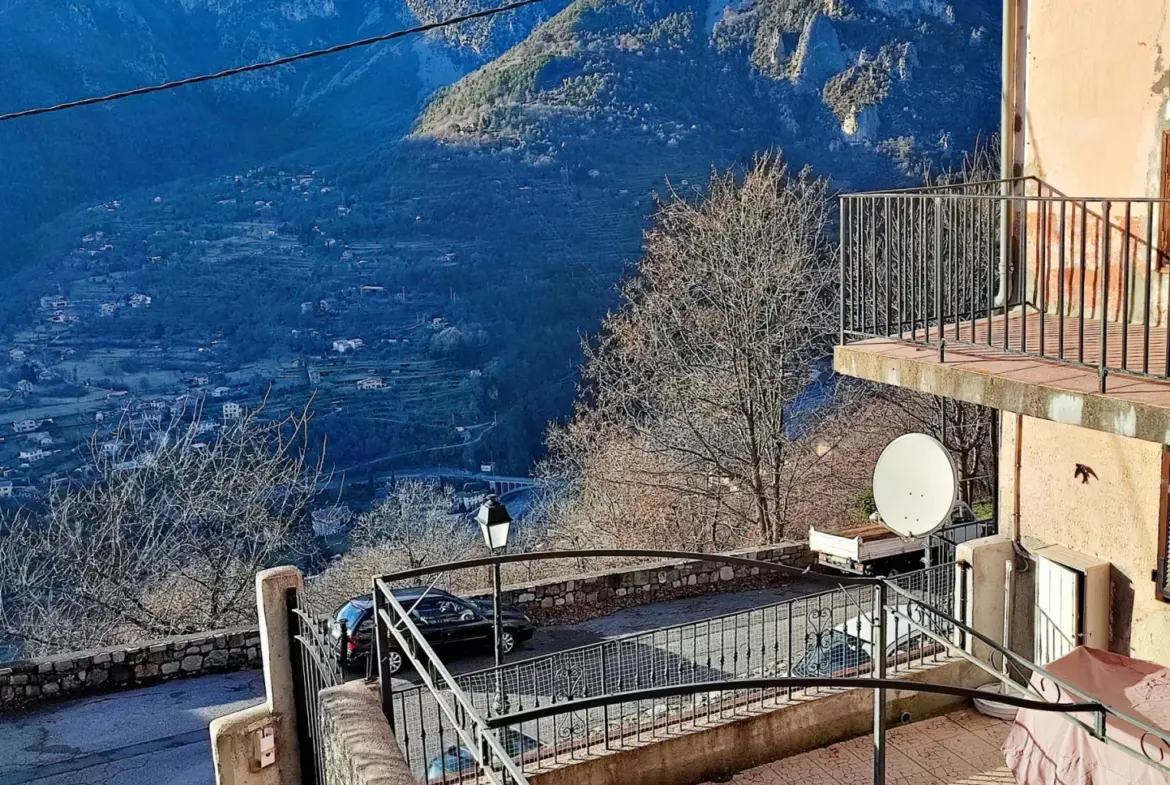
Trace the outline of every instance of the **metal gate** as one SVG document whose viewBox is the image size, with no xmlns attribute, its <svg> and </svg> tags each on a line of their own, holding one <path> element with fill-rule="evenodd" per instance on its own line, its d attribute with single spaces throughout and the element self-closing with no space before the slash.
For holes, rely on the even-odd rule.
<svg viewBox="0 0 1170 785">
<path fill-rule="evenodd" d="M 290 650 L 297 714 L 298 731 L 303 785 L 325 785 L 323 726 L 320 713 L 319 694 L 321 690 L 342 684 L 344 679 L 345 658 L 348 652 L 348 634 L 343 621 L 337 638 L 332 636 L 329 617 L 317 617 L 307 603 L 302 590 L 293 588 L 287 594 Z"/>
</svg>

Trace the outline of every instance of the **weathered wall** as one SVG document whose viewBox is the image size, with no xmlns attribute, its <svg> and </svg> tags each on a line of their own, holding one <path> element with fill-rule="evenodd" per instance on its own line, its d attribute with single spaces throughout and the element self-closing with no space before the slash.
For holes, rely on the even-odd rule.
<svg viewBox="0 0 1170 785">
<path fill-rule="evenodd" d="M 1017 104 L 1018 132 L 1023 138 L 1023 174 L 1039 177 L 1057 193 L 1074 197 L 1136 198 L 1160 196 L 1162 133 L 1170 127 L 1170 30 L 1165 0 L 1011 0 L 1026 9 L 1027 35 L 1017 67 L 1022 67 L 1026 98 Z M 1147 215 L 1144 206 L 1135 206 L 1126 226 L 1121 203 L 1114 205 L 1111 217 L 1109 317 L 1119 319 L 1122 296 L 1121 249 L 1128 243 L 1132 260 L 1131 291 L 1131 319 L 1144 320 L 1146 233 L 1151 222 L 1156 239 L 1158 214 Z M 1086 208 L 1087 310 L 1096 317 L 1100 314 L 1098 262 L 1104 204 L 1091 201 Z M 1079 312 L 1080 304 L 1073 301 L 1081 286 L 1077 269 L 1081 214 L 1072 204 L 1066 208 L 1068 268 L 1064 280 L 1068 313 Z M 1047 220 L 1047 244 L 1050 258 L 1047 310 L 1055 312 L 1058 210 L 1055 204 Z M 1170 288 L 1167 275 L 1154 272 L 1151 301 L 1151 322 L 1165 323 Z M 1041 220 L 1035 210 L 1029 220 L 1029 270 L 1036 274 Z M 1036 297 L 1034 276 L 1028 285 L 1034 302 Z M 1156 255 L 1152 267 L 1159 269 Z"/>
<path fill-rule="evenodd" d="M 377 685 L 352 682 L 341 686 L 323 690 L 320 695 L 321 717 L 324 756 L 325 782 L 321 785 L 416 785 L 417 781 L 403 757 L 398 743 L 382 712 Z"/>
<path fill-rule="evenodd" d="M 1067 195 L 1091 197 L 1159 196 L 1161 130 L 1170 129 L 1170 57 L 1170 17 L 1164 0 L 1027 0 L 1026 97 L 1022 109 L 1025 174 L 1036 175 Z"/>
<path fill-rule="evenodd" d="M 1150 571 L 1156 568 L 1158 523 L 1162 507 L 1163 445 L 1023 416 L 1021 429 L 1017 430 L 1015 417 L 1004 416 L 1000 468 L 1002 531 L 1013 531 L 1018 501 L 1018 523 L 1020 538 L 1031 538 L 1049 545 L 1061 545 L 1079 553 L 1113 565 L 1113 586 L 1111 650 L 1170 666 L 1170 605 L 1157 599 Z M 1073 475 L 1077 463 L 1090 467 L 1097 476 L 1086 483 Z M 1017 449 L 1019 455 L 1017 488 Z"/>
<path fill-rule="evenodd" d="M 579 762 L 546 773 L 530 776 L 531 785 L 672 785 L 729 780 L 733 773 L 872 732 L 873 716 L 872 690 L 851 689 L 696 732 L 664 739 L 651 744 Z M 905 711 L 916 721 L 945 712 L 966 702 L 949 696 L 899 691 L 887 693 L 887 720 L 896 723 Z M 969 687 L 987 683 L 991 678 L 965 661 L 953 661 L 908 675 L 906 681 L 929 681 Z"/>
<path fill-rule="evenodd" d="M 260 636 L 254 627 L 177 637 L 130 646 L 105 648 L 0 664 L 0 712 L 49 700 L 148 685 L 168 680 L 260 667 Z"/>
<path fill-rule="evenodd" d="M 576 621 L 611 613 L 622 608 L 685 597 L 773 585 L 789 579 L 781 573 L 764 571 L 754 567 L 674 560 L 639 566 L 636 570 L 626 567 L 600 572 L 557 577 L 518 586 L 507 586 L 502 594 L 503 601 L 523 610 L 542 622 Z M 768 547 L 730 551 L 729 555 L 794 566 L 805 566 L 811 562 L 806 542 L 784 542 Z M 490 597 L 490 592 L 475 596 Z"/>
</svg>

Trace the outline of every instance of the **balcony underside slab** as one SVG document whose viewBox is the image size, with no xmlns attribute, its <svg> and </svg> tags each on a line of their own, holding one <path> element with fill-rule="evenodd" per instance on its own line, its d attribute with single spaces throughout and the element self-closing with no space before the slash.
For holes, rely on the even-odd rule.
<svg viewBox="0 0 1170 785">
<path fill-rule="evenodd" d="M 951 327 L 947 327 L 947 342 L 942 362 L 937 347 L 893 338 L 870 338 L 835 347 L 834 368 L 840 374 L 1044 419 L 1170 445 L 1170 382 L 1112 372 L 1108 375 L 1105 394 L 1099 392 L 1100 379 L 1096 369 L 1020 353 L 1018 329 L 1011 343 L 1014 351 L 1003 351 L 997 324 L 993 326 L 993 346 L 986 345 L 986 321 L 976 325 L 977 344 L 952 343 Z M 1148 373 L 1165 374 L 1165 337 L 1152 335 L 1148 350 L 1139 329 L 1138 335 L 1127 335 L 1127 368 L 1139 369 L 1148 351 Z M 1098 361 L 1099 341 L 1090 339 L 1097 325 L 1088 325 L 1084 358 L 1088 364 Z M 1121 355 L 1115 352 L 1114 341 L 1120 342 L 1120 327 L 1107 338 L 1111 363 Z M 1045 350 L 1055 354 L 1055 330 L 1045 329 Z M 1032 337 L 1028 350 L 1039 351 L 1038 331 L 1033 324 Z M 1065 343 L 1066 358 L 1077 358 L 1075 342 Z M 1030 314 L 1030 321 L 1039 319 L 1039 314 Z"/>
</svg>

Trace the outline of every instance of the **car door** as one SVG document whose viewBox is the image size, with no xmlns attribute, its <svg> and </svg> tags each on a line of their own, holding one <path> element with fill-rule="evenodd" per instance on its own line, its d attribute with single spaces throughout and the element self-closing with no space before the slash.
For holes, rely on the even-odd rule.
<svg viewBox="0 0 1170 785">
<path fill-rule="evenodd" d="M 451 613 L 457 618 L 451 632 L 450 642 L 465 644 L 490 640 L 493 636 L 493 626 L 491 620 L 469 603 L 459 598 L 451 598 Z"/>
<path fill-rule="evenodd" d="M 457 625 L 458 616 L 451 613 L 449 600 L 445 598 L 433 598 L 427 597 L 418 602 L 414 609 L 413 614 L 419 623 L 418 627 L 423 636 L 432 647 L 439 647 L 444 646 L 451 642 L 453 627 Z"/>
</svg>

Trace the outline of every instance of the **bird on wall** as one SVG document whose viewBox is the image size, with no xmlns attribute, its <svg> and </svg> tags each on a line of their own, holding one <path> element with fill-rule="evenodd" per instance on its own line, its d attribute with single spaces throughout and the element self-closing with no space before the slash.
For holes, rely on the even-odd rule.
<svg viewBox="0 0 1170 785">
<path fill-rule="evenodd" d="M 1099 479 L 1093 469 L 1083 464 L 1077 463 L 1074 473 L 1074 477 L 1080 477 L 1082 484 L 1087 484 L 1090 478 Z"/>
</svg>

